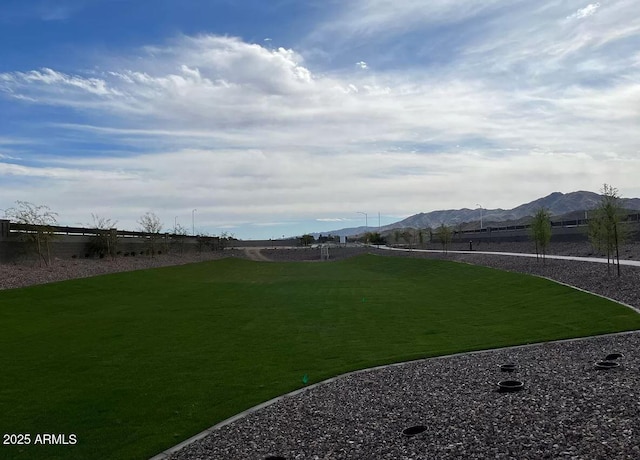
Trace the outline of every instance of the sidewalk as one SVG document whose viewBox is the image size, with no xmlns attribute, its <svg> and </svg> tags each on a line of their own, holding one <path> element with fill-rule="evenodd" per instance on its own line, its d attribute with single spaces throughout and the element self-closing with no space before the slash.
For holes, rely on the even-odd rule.
<svg viewBox="0 0 640 460">
<path fill-rule="evenodd" d="M 448 253 L 457 254 L 479 254 L 496 255 L 537 258 L 537 254 L 525 253 L 499 252 L 484 251 L 448 251 Z M 546 255 L 547 260 L 548 259 L 569 260 L 587 262 L 602 263 L 607 263 L 607 259 L 605 258 L 582 257 L 570 256 Z M 434 253 L 444 253 L 440 250 L 408 249 L 400 248 L 394 248 L 386 246 L 379 246 L 380 249 L 395 251 L 413 252 Z M 636 266 L 640 267 L 640 261 L 630 260 L 620 260 L 620 265 Z"/>
</svg>

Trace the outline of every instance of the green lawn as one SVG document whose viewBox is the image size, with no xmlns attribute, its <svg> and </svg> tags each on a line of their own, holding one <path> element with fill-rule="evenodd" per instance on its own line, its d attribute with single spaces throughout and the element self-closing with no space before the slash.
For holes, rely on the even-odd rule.
<svg viewBox="0 0 640 460">
<path fill-rule="evenodd" d="M 149 457 L 248 407 L 303 386 L 304 374 L 313 383 L 347 371 L 387 363 L 472 350 L 640 328 L 640 315 L 617 304 L 538 278 L 451 262 L 375 256 L 363 256 L 339 262 L 321 263 L 263 263 L 233 259 L 111 275 L 0 292 L 0 433 L 75 434 L 78 441 L 74 446 L 0 446 L 0 458 L 121 459 Z"/>
</svg>

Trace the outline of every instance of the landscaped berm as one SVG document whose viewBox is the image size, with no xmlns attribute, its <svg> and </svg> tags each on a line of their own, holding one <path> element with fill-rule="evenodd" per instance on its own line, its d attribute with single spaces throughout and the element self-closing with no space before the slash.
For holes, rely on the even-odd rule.
<svg viewBox="0 0 640 460">
<path fill-rule="evenodd" d="M 2 354 L 0 373 L 0 433 L 9 434 L 30 433 L 31 445 L 0 445 L 0 458 L 49 459 L 142 459 L 150 457 L 220 421 L 268 399 L 307 385 L 348 371 L 388 363 L 473 350 L 636 329 L 640 328 L 640 315 L 616 303 L 538 278 L 452 262 L 367 255 L 330 263 L 269 263 L 230 259 L 181 266 L 101 276 L 0 292 L 0 347 Z M 51 446 L 33 443 L 37 434 L 74 435 L 75 444 Z"/>
</svg>

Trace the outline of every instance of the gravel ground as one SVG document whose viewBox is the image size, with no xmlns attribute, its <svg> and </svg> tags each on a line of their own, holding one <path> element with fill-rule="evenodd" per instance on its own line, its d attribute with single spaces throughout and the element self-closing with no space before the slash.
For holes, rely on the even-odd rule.
<svg viewBox="0 0 640 460">
<path fill-rule="evenodd" d="M 233 256 L 242 256 L 242 252 L 235 250 L 230 251 L 186 254 L 172 254 L 160 255 L 153 258 L 147 256 L 107 258 L 103 259 L 55 259 L 50 266 L 41 266 L 37 263 L 31 262 L 25 262 L 10 264 L 0 264 L 0 290 L 14 288 L 78 278 L 88 277 L 111 273 L 137 270 L 151 268 L 184 264 Z"/>
<path fill-rule="evenodd" d="M 288 397 L 214 431 L 208 436 L 183 448 L 172 456 L 173 460 L 218 459 L 277 459 L 443 459 L 454 458 L 531 459 L 554 458 L 581 459 L 640 459 L 640 356 L 634 353 L 640 346 L 640 333 L 634 333 L 590 338 L 578 341 L 558 342 L 425 360 L 348 375 Z M 335 260 L 366 252 L 408 257 L 442 258 L 544 276 L 640 307 L 640 268 L 623 266 L 622 277 L 607 276 L 606 264 L 551 260 L 544 264 L 525 258 L 476 254 L 428 254 L 413 252 L 401 253 L 362 248 L 330 249 L 331 258 Z M 228 251 L 198 255 L 165 255 L 155 258 L 56 261 L 52 267 L 43 268 L 21 265 L 0 265 L 0 288 L 9 288 L 113 272 L 180 264 L 230 256 L 278 260 L 318 260 L 319 250 L 294 250 Z M 595 370 L 594 363 L 610 352 L 621 352 L 620 367 L 610 370 Z M 521 392 L 503 393 L 496 391 L 498 380 L 513 379 L 523 380 L 525 387 Z M 564 246 L 550 252 L 561 255 L 589 255 L 588 248 Z M 492 250 L 510 252 L 530 252 L 525 246 L 502 243 Z M 402 429 L 418 425 L 426 427 L 425 431 L 413 437 L 403 436 Z M 518 369 L 513 375 L 500 372 L 498 365 L 506 362 L 517 363 Z M 638 260 L 640 251 L 635 245 L 624 257 Z"/>
</svg>

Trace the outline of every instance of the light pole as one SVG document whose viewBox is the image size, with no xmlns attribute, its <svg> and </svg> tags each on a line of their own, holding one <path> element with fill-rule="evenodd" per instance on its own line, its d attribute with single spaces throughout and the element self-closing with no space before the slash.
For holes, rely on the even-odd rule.
<svg viewBox="0 0 640 460">
<path fill-rule="evenodd" d="M 367 213 L 363 212 L 356 212 L 365 216 L 365 242 L 368 242 L 368 238 L 366 234 L 368 230 L 368 218 Z"/>
<path fill-rule="evenodd" d="M 368 217 L 367 213 L 363 212 L 356 212 L 365 216 L 365 231 L 369 230 L 368 229 Z"/>
<path fill-rule="evenodd" d="M 476 203 L 477 207 L 478 205 L 480 209 L 480 228 L 482 231 L 483 225 L 483 209 L 481 204 Z"/>
<path fill-rule="evenodd" d="M 179 216 L 175 216 L 174 219 L 174 233 L 176 233 L 177 229 L 177 217 Z"/>
<path fill-rule="evenodd" d="M 193 209 L 192 212 L 192 236 L 195 236 L 195 213 L 197 210 L 198 209 Z"/>
</svg>

